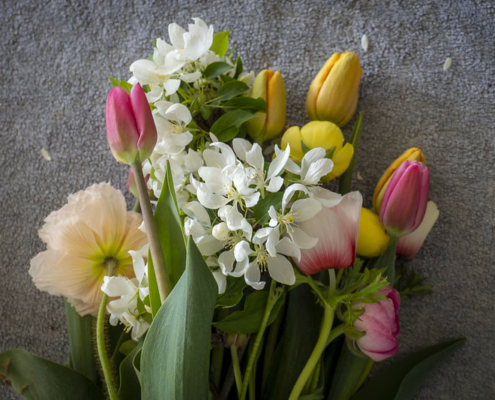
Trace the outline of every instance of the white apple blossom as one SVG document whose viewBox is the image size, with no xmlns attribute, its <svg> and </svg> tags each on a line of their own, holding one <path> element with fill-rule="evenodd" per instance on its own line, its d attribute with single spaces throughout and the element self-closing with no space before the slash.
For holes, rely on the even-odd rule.
<svg viewBox="0 0 495 400">
<path fill-rule="evenodd" d="M 130 279 L 122 276 L 105 276 L 101 289 L 104 293 L 113 298 L 120 297 L 109 302 L 107 306 L 107 310 L 110 314 L 110 324 L 115 326 L 120 322 L 124 324 L 126 331 L 131 333 L 133 340 L 136 340 L 146 332 L 150 325 L 149 313 L 144 304 L 145 298 L 149 295 L 149 291 L 147 273 L 147 265 L 144 260 L 148 255 L 149 246 L 145 245 L 140 251 L 128 251 L 133 260 L 133 265 L 135 274 L 135 278 Z M 143 312 L 138 305 L 138 300 L 146 311 Z"/>
</svg>

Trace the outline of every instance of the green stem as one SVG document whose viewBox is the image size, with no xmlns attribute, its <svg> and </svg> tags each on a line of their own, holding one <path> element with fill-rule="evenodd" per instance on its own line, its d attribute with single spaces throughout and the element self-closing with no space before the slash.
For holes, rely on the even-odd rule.
<svg viewBox="0 0 495 400">
<path fill-rule="evenodd" d="M 320 359 L 322 354 L 326 347 L 333 323 L 335 311 L 335 309 L 331 308 L 327 301 L 324 304 L 324 315 L 319 337 L 315 347 L 309 359 L 294 386 L 290 396 L 288 400 L 297 400 L 299 397 L 312 373 Z M 335 294 L 336 287 L 335 270 L 333 269 L 329 269 L 330 283 L 328 294 L 328 300 L 330 300 Z"/>
<path fill-rule="evenodd" d="M 358 382 L 354 391 L 355 392 L 359 389 L 364 382 L 369 373 L 371 369 L 374 364 L 374 361 L 370 358 Z"/>
<path fill-rule="evenodd" d="M 344 332 L 344 324 L 341 324 L 332 330 L 329 335 L 327 342 L 327 346 L 334 340 L 339 336 L 343 334 Z"/>
<path fill-rule="evenodd" d="M 135 177 L 144 221 L 148 238 L 154 268 L 161 300 L 162 304 L 164 302 L 171 290 L 171 283 L 167 271 L 164 257 L 159 238 L 155 219 L 154 219 L 149 198 L 147 189 L 140 162 L 138 161 L 131 166 Z"/>
<path fill-rule="evenodd" d="M 276 284 L 275 280 L 272 280 L 270 287 L 268 300 L 262 322 L 259 330 L 256 337 L 252 350 L 252 352 L 249 357 L 244 377 L 241 394 L 239 397 L 240 400 L 245 400 L 246 395 L 254 365 L 257 358 L 258 349 L 261 343 L 264 333 L 266 329 L 271 311 L 277 301 L 279 296 L 275 292 Z"/>
<path fill-rule="evenodd" d="M 118 400 L 118 394 L 115 385 L 112 372 L 110 361 L 106 352 L 104 329 L 106 309 L 106 307 L 108 300 L 108 295 L 104 293 L 100 306 L 98 315 L 97 320 L 97 345 L 98 353 L 106 384 L 108 393 L 110 400 Z"/>
<path fill-rule="evenodd" d="M 308 394 L 310 394 L 314 393 L 317 387 L 320 375 L 322 361 L 321 357 L 317 364 L 312 376 L 311 382 L 309 386 Z"/>
<path fill-rule="evenodd" d="M 337 287 L 338 286 L 340 282 L 343 275 L 344 269 L 343 267 L 341 270 L 340 268 L 337 274 L 336 283 Z"/>
<path fill-rule="evenodd" d="M 394 286 L 395 282 L 395 271 L 396 249 L 399 238 L 395 236 L 390 236 L 390 240 L 387 248 L 383 254 L 378 258 L 374 265 L 374 268 L 385 268 L 386 270 L 384 274 L 390 284 L 390 286 Z"/>
<path fill-rule="evenodd" d="M 359 141 L 361 133 L 362 123 L 362 113 L 360 112 L 357 120 L 354 126 L 350 141 L 354 149 L 354 153 L 348 168 L 339 178 L 339 193 L 343 195 L 350 192 L 351 188 L 353 170 Z"/>
<path fill-rule="evenodd" d="M 132 211 L 139 212 L 141 211 L 141 208 L 139 198 L 136 198 L 135 201 L 134 205 L 132 209 Z"/>
<path fill-rule="evenodd" d="M 232 363 L 234 372 L 236 386 L 237 388 L 238 395 L 240 395 L 242 388 L 242 378 L 241 373 L 238 356 L 237 350 L 237 346 L 231 346 L 230 350 L 231 350 Z"/>
</svg>

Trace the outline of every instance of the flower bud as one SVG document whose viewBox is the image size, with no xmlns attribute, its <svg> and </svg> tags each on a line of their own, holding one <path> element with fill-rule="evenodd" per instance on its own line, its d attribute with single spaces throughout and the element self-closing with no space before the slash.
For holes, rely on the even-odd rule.
<svg viewBox="0 0 495 400">
<path fill-rule="evenodd" d="M 282 138 L 281 145 L 284 151 L 289 144 L 291 151 L 291 159 L 296 162 L 300 161 L 304 155 L 304 150 L 308 150 L 319 147 L 331 152 L 328 157 L 332 159 L 334 165 L 332 171 L 321 180 L 327 182 L 339 176 L 345 172 L 349 166 L 354 152 L 353 146 L 349 143 L 344 144 L 344 137 L 339 127 L 333 123 L 326 121 L 312 121 L 305 125 L 300 129 L 296 126 L 289 128 L 284 134 Z"/>
<path fill-rule="evenodd" d="M 311 120 L 323 120 L 332 122 L 341 127 L 345 126 L 351 119 L 355 112 L 357 105 L 360 79 L 362 75 L 362 71 L 359 58 L 355 53 L 347 52 L 342 54 L 338 53 L 334 53 L 327 61 L 323 67 L 314 79 L 309 89 L 306 101 L 306 108 L 308 116 Z"/>
<path fill-rule="evenodd" d="M 401 237 L 398 241 L 396 252 L 396 255 L 401 257 L 410 262 L 415 256 L 423 244 L 430 231 L 437 220 L 439 216 L 439 211 L 436 205 L 433 201 L 429 201 L 427 204 L 426 212 L 423 220 L 417 229 L 406 235 Z"/>
<path fill-rule="evenodd" d="M 424 156 L 422 152 L 419 148 L 412 148 L 407 150 L 398 158 L 391 164 L 382 176 L 379 181 L 375 189 L 373 197 L 373 206 L 376 212 L 379 213 L 382 200 L 385 192 L 388 186 L 393 175 L 399 166 L 405 161 L 418 161 L 426 165 L 426 161 Z"/>
<path fill-rule="evenodd" d="M 248 343 L 249 339 L 250 336 L 246 334 L 225 334 L 224 339 L 226 346 L 230 347 L 233 346 L 239 347 L 243 347 Z"/>
<path fill-rule="evenodd" d="M 130 95 L 123 89 L 119 87 L 114 87 L 110 92 L 107 99 L 106 110 L 106 121 L 107 137 L 112 153 L 117 161 L 130 165 L 137 161 L 142 162 L 150 156 L 153 150 L 157 140 L 157 132 L 156 128 L 147 98 L 140 84 L 135 84 L 132 89 Z"/>
<path fill-rule="evenodd" d="M 415 230 L 421 223 L 425 214 L 429 192 L 429 168 L 420 162 L 416 161 L 404 161 L 399 167 L 393 176 L 384 194 L 380 209 L 380 223 L 387 229 L 389 233 L 395 236 L 402 236 Z"/>
<path fill-rule="evenodd" d="M 264 141 L 272 139 L 281 133 L 284 127 L 286 115 L 286 93 L 284 80 L 278 71 L 274 73 L 272 70 L 263 70 L 258 75 L 255 80 L 251 90 L 250 97 L 255 98 L 261 97 L 265 100 L 267 108 L 267 113 L 258 113 L 256 117 L 246 122 L 247 132 L 251 138 L 260 144 Z"/>
<path fill-rule="evenodd" d="M 384 253 L 388 245 L 390 237 L 388 233 L 380 223 L 379 216 L 368 209 L 362 208 L 361 212 L 359 232 L 357 248 L 357 254 L 370 258 L 377 257 Z"/>
<path fill-rule="evenodd" d="M 362 204 L 362 195 L 358 192 L 352 192 L 343 196 L 341 201 L 332 208 L 323 207 L 321 211 L 312 218 L 299 224 L 299 228 L 311 237 L 319 239 L 315 246 L 309 249 L 301 249 L 301 259 L 295 261 L 302 272 L 307 275 L 311 275 L 322 270 L 334 268 L 337 269 L 346 268 L 350 266 L 354 263 L 358 236 L 360 212 Z"/>
<path fill-rule="evenodd" d="M 224 241 L 228 239 L 230 231 L 226 223 L 225 222 L 221 222 L 213 227 L 212 232 L 213 237 L 217 239 L 217 240 Z"/>
<path fill-rule="evenodd" d="M 377 303 L 353 303 L 352 308 L 355 310 L 363 309 L 365 311 L 354 322 L 354 328 L 366 334 L 355 341 L 361 351 L 375 361 L 381 361 L 396 354 L 398 350 L 398 342 L 397 337 L 400 332 L 398 314 L 400 303 L 400 297 L 398 292 L 394 289 L 390 287 L 386 287 L 379 292 L 386 296 L 387 300 L 381 300 Z"/>
</svg>

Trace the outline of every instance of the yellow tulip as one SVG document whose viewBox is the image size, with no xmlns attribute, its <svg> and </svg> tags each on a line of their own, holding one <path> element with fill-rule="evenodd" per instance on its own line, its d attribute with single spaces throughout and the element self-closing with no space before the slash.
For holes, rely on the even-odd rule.
<svg viewBox="0 0 495 400">
<path fill-rule="evenodd" d="M 406 151 L 390 165 L 380 179 L 375 189 L 373 197 L 373 207 L 378 214 L 380 211 L 381 204 L 384 194 L 393 175 L 399 166 L 405 161 L 417 161 L 421 162 L 426 166 L 426 161 L 424 156 L 422 152 L 419 148 L 411 148 Z"/>
<path fill-rule="evenodd" d="M 259 73 L 254 82 L 249 97 L 256 98 L 262 97 L 265 101 L 267 106 L 267 113 L 258 113 L 256 117 L 246 122 L 247 132 L 251 138 L 260 144 L 264 141 L 272 139 L 281 133 L 285 125 L 286 111 L 286 93 L 284 80 L 279 72 L 274 72 L 271 70 L 264 70 Z"/>
<path fill-rule="evenodd" d="M 379 216 L 374 213 L 370 210 L 362 207 L 361 212 L 359 232 L 357 247 L 357 254 L 366 257 L 377 257 L 384 253 L 388 245 L 390 237 L 388 233 L 380 223 Z"/>
<path fill-rule="evenodd" d="M 353 146 L 349 143 L 343 145 L 344 139 L 342 132 L 338 126 L 328 121 L 313 121 L 300 128 L 295 126 L 288 129 L 282 137 L 281 146 L 284 151 L 289 143 L 291 150 L 291 159 L 296 162 L 300 161 L 304 156 L 305 149 L 312 149 L 320 146 L 326 150 L 334 149 L 331 158 L 334 163 L 333 171 L 321 180 L 328 181 L 337 177 L 347 170 L 352 158 L 354 151 Z"/>
<path fill-rule="evenodd" d="M 338 53 L 334 53 L 327 61 L 315 78 L 310 86 L 306 101 L 306 108 L 308 116 L 311 120 L 323 120 L 332 122 L 341 127 L 345 126 L 351 119 L 355 112 L 357 105 L 360 79 L 362 75 L 362 71 L 359 58 L 355 53 L 347 52 L 342 54 Z"/>
</svg>

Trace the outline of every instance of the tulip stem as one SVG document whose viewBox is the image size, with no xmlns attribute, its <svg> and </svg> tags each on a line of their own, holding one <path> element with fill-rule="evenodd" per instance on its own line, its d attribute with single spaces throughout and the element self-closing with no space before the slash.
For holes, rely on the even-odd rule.
<svg viewBox="0 0 495 400">
<path fill-rule="evenodd" d="M 399 238 L 391 235 L 389 243 L 387 248 L 383 254 L 379 257 L 375 264 L 375 268 L 384 268 L 385 270 L 384 276 L 386 277 L 391 287 L 395 285 L 395 270 L 396 250 Z"/>
<path fill-rule="evenodd" d="M 141 163 L 138 161 L 131 165 L 136 181 L 140 204 L 150 246 L 150 250 L 156 277 L 159 292 L 162 304 L 164 302 L 171 290 L 171 283 L 167 271 L 164 257 L 159 238 L 156 223 L 151 206 L 145 181 L 142 170 Z"/>
<path fill-rule="evenodd" d="M 324 310 L 324 315 L 318 340 L 309 359 L 294 386 L 289 398 L 289 400 L 298 400 L 308 380 L 312 375 L 314 370 L 327 346 L 333 323 L 335 313 L 335 309 L 330 306 L 328 301 L 323 304 Z M 327 300 L 329 300 L 335 296 L 336 286 L 335 269 L 329 269 L 329 274 L 330 282 Z"/>
<path fill-rule="evenodd" d="M 96 337 L 98 354 L 100 361 L 108 393 L 110 400 L 118 400 L 119 396 L 117 391 L 113 377 L 113 374 L 110 361 L 106 350 L 105 335 L 105 322 L 106 308 L 108 300 L 108 295 L 104 293 L 101 301 L 97 318 Z M 108 275 L 113 276 L 113 266 L 109 262 L 108 269 Z"/>
<path fill-rule="evenodd" d="M 240 395 L 242 388 L 242 377 L 239 363 L 237 346 L 232 345 L 230 349 L 231 351 L 232 362 L 234 373 L 236 386 L 237 388 L 238 395 Z"/>
</svg>

